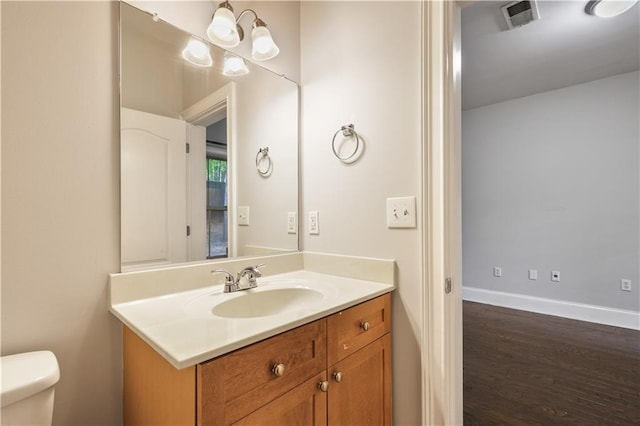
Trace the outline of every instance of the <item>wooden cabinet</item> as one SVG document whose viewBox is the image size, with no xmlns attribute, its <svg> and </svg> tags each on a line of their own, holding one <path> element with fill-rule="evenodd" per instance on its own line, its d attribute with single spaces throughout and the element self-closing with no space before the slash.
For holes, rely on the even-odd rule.
<svg viewBox="0 0 640 426">
<path fill-rule="evenodd" d="M 129 330 L 125 328 L 124 343 L 124 424 L 254 425 L 391 425 L 391 371 L 390 294 L 377 298 L 190 368 L 177 370 L 164 360 L 150 347 Z"/>
</svg>

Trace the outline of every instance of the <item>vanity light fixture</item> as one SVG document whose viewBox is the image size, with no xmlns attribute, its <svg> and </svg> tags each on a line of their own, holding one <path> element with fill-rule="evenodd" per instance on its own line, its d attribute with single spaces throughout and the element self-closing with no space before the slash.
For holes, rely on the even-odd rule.
<svg viewBox="0 0 640 426">
<path fill-rule="evenodd" d="M 638 0 L 592 0 L 587 3 L 585 10 L 585 12 L 591 15 L 604 18 L 608 18 L 617 16 L 625 12 L 638 3 Z"/>
<path fill-rule="evenodd" d="M 211 41 L 223 48 L 232 48 L 237 46 L 240 42 L 239 32 L 237 29 L 238 25 L 232 7 L 228 1 L 224 1 L 226 2 L 220 3 L 214 14 L 211 22 L 206 31 L 207 35 Z"/>
<path fill-rule="evenodd" d="M 210 52 L 209 47 L 205 42 L 195 37 L 191 37 L 186 47 L 182 52 L 183 58 L 192 64 L 202 67 L 208 67 L 212 66 L 213 62 Z"/>
<path fill-rule="evenodd" d="M 245 62 L 242 58 L 235 55 L 230 52 L 225 52 L 224 56 L 223 75 L 228 76 L 238 76 L 248 74 L 249 70 Z"/>
<path fill-rule="evenodd" d="M 247 13 L 253 13 L 254 19 L 252 27 L 252 58 L 257 61 L 270 60 L 279 54 L 279 49 L 275 43 L 264 21 L 259 18 L 254 10 L 250 9 L 244 9 L 236 19 L 232 7 L 228 1 L 220 3 L 214 14 L 211 22 L 206 31 L 207 35 L 212 42 L 224 48 L 232 48 L 237 46 L 244 37 L 244 31 L 239 24 L 240 19 Z"/>
</svg>

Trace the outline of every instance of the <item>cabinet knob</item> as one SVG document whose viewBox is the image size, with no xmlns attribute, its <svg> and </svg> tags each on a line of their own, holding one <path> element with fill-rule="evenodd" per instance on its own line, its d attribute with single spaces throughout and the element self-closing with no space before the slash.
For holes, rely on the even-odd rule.
<svg viewBox="0 0 640 426">
<path fill-rule="evenodd" d="M 318 384 L 318 389 L 319 389 L 323 392 L 327 392 L 329 387 L 329 382 L 327 381 L 319 381 Z"/>
<path fill-rule="evenodd" d="M 273 365 L 272 370 L 273 374 L 278 377 L 283 376 L 285 371 L 285 365 L 282 363 L 277 363 Z"/>
<path fill-rule="evenodd" d="M 341 372 L 335 372 L 334 374 L 333 372 L 333 377 L 336 382 L 341 382 L 343 379 L 343 373 Z"/>
<path fill-rule="evenodd" d="M 368 331 L 370 329 L 370 325 L 369 322 L 365 321 L 360 324 L 360 328 L 365 331 Z"/>
</svg>

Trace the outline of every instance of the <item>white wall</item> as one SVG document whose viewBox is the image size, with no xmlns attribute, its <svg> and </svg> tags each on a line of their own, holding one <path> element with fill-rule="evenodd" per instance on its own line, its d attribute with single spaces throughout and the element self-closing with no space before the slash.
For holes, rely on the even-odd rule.
<svg viewBox="0 0 640 426">
<path fill-rule="evenodd" d="M 3 2 L 2 7 L 2 317 L 1 327 L 2 354 L 44 349 L 51 349 L 59 359 L 61 379 L 56 389 L 54 423 L 61 425 L 113 425 L 121 422 L 121 325 L 107 310 L 107 274 L 119 270 L 119 234 L 118 67 L 118 3 L 104 2 Z"/>
<path fill-rule="evenodd" d="M 319 210 L 319 235 L 307 235 L 306 220 L 301 220 L 304 250 L 397 259 L 398 290 L 393 294 L 393 327 L 394 423 L 398 425 L 418 425 L 421 421 L 420 325 L 421 321 L 421 229 L 386 229 L 385 198 L 412 195 L 418 196 L 418 217 L 421 211 L 420 158 L 420 2 L 359 2 L 301 2 L 302 144 L 302 219 L 306 219 L 306 211 Z M 366 149 L 359 161 L 351 165 L 342 164 L 331 152 L 331 138 L 340 126 L 351 122 L 366 140 Z"/>
<path fill-rule="evenodd" d="M 639 73 L 634 72 L 474 109 L 463 112 L 463 273 L 465 286 L 634 311 L 640 310 L 639 283 L 640 260 L 639 207 L 640 182 L 639 161 Z M 620 292 L 620 278 L 632 279 L 633 292 Z M 550 282 L 550 270 L 561 271 L 561 283 Z M 538 281 L 528 280 L 527 270 L 538 269 Z M 493 266 L 502 266 L 502 278 L 492 277 Z"/>
</svg>

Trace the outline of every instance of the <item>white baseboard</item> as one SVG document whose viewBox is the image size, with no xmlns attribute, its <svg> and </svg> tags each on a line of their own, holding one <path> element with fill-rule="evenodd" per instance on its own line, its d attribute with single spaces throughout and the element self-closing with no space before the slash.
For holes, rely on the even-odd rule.
<svg viewBox="0 0 640 426">
<path fill-rule="evenodd" d="M 640 312 L 569 302 L 490 290 L 464 286 L 463 291 L 463 300 L 482 303 L 532 312 L 551 315 L 624 328 L 640 330 Z"/>
</svg>

